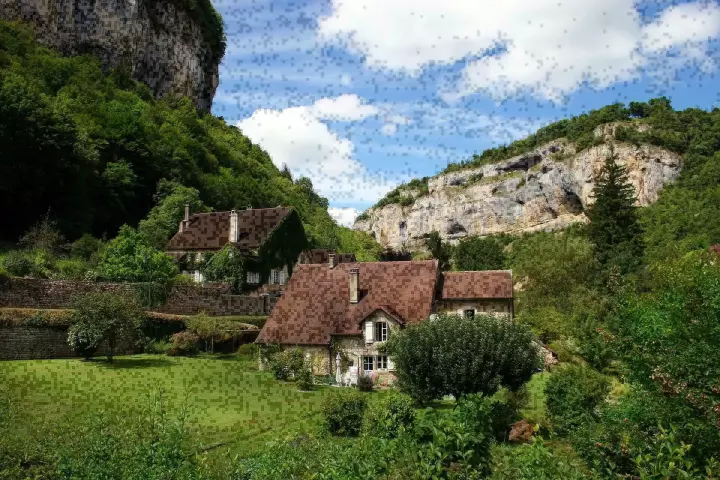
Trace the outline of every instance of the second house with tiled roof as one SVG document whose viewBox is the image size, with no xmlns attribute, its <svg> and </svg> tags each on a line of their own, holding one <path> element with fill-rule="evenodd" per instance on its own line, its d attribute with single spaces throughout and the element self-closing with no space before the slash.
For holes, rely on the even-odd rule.
<svg viewBox="0 0 720 480">
<path fill-rule="evenodd" d="M 453 313 L 469 317 L 479 314 L 501 315 L 513 319 L 513 298 L 512 275 L 510 271 L 441 272 L 435 260 L 425 261 L 305 264 L 298 265 L 282 296 L 276 305 L 256 340 L 257 344 L 279 344 L 284 348 L 297 346 L 303 349 L 313 364 L 314 373 L 318 375 L 335 374 L 336 359 L 343 359 L 343 381 L 353 383 L 358 375 L 374 373 L 391 378 L 394 367 L 392 360 L 379 347 L 394 331 L 429 319 L 437 313 Z"/>
</svg>

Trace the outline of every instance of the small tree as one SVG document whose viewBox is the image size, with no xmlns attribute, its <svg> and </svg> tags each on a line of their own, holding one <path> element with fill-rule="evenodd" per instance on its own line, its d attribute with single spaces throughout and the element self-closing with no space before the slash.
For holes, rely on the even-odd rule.
<svg viewBox="0 0 720 480">
<path fill-rule="evenodd" d="M 462 271 L 496 270 L 504 268 L 505 260 L 505 255 L 503 251 L 503 247 L 499 241 L 492 237 L 486 237 L 470 236 L 460 240 L 459 244 L 455 248 L 453 254 L 456 269 Z"/>
<path fill-rule="evenodd" d="M 102 276 L 109 280 L 133 282 L 153 282 L 166 283 L 178 275 L 178 270 L 171 257 L 151 246 L 145 237 L 129 226 L 124 225 L 116 238 L 110 241 L 103 252 L 98 269 Z"/>
<path fill-rule="evenodd" d="M 87 358 L 98 348 L 103 341 L 107 343 L 107 361 L 112 361 L 117 346 L 123 343 L 128 344 L 138 338 L 143 316 L 142 312 L 134 300 L 125 296 L 104 292 L 98 292 L 79 297 L 74 301 L 72 318 L 73 324 L 69 331 L 68 341 L 74 350 Z"/>
<path fill-rule="evenodd" d="M 639 265 L 643 253 L 642 232 L 638 217 L 637 208 L 634 204 L 636 197 L 634 188 L 629 181 L 626 168 L 617 164 L 615 154 L 611 151 L 597 177 L 593 194 L 595 202 L 588 210 L 587 214 L 590 221 L 588 228 L 589 237 L 593 245 L 596 258 L 600 264 L 608 270 L 613 267 L 618 270 L 620 274 L 629 272 Z"/>
<path fill-rule="evenodd" d="M 457 399 L 472 393 L 494 394 L 502 385 L 513 391 L 522 386 L 542 364 L 537 349 L 534 345 L 531 332 L 527 327 L 516 324 L 504 318 L 482 315 L 469 319 L 453 315 L 440 315 L 437 319 L 423 322 L 400 331 L 389 338 L 387 345 L 388 353 L 392 355 L 400 388 L 420 403 L 426 404 L 451 393 Z"/>
<path fill-rule="evenodd" d="M 200 269 L 207 280 L 212 281 L 230 283 L 234 292 L 238 293 L 242 290 L 245 279 L 245 263 L 244 258 L 236 248 L 230 245 L 226 245 L 222 250 L 208 256 L 203 263 Z"/>
<path fill-rule="evenodd" d="M 20 239 L 19 243 L 29 249 L 33 250 L 37 249 L 55 253 L 63 244 L 65 240 L 58 227 L 56 222 L 50 217 L 50 210 L 46 215 L 36 224 L 27 231 Z"/>
<path fill-rule="evenodd" d="M 434 259 L 438 260 L 439 268 L 443 271 L 449 270 L 450 266 L 451 250 L 450 246 L 443 242 L 438 231 L 432 231 L 429 235 L 425 242 L 426 246 Z"/>
</svg>

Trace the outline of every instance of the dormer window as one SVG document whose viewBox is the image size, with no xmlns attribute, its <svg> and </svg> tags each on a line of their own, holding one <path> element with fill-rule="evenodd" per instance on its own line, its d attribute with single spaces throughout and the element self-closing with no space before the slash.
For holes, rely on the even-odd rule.
<svg viewBox="0 0 720 480">
<path fill-rule="evenodd" d="M 406 222 L 401 222 L 399 226 L 400 232 L 400 234 L 402 241 L 406 241 L 407 237 L 407 227 Z"/>
<path fill-rule="evenodd" d="M 374 341 L 379 342 L 383 342 L 387 340 L 388 332 L 388 326 L 387 322 L 378 321 L 374 325 Z"/>
</svg>

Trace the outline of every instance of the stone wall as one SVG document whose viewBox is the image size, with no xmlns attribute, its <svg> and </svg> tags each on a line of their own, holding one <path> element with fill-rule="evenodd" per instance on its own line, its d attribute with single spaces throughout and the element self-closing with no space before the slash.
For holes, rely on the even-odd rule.
<svg viewBox="0 0 720 480">
<path fill-rule="evenodd" d="M 70 308 L 75 296 L 101 291 L 133 296 L 141 286 L 136 284 L 120 283 L 105 283 L 43 280 L 39 279 L 12 278 L 0 285 L 0 307 L 22 308 L 57 309 Z M 229 286 L 182 286 L 171 287 L 162 306 L 151 309 L 158 312 L 182 315 L 193 315 L 203 312 L 212 316 L 248 315 L 253 316 L 268 315 L 279 299 L 275 297 L 265 297 L 229 294 Z"/>
<path fill-rule="evenodd" d="M 512 300 L 489 300 L 479 299 L 477 300 L 439 300 L 435 306 L 435 313 L 442 314 L 456 314 L 462 316 L 466 310 L 473 309 L 476 315 L 486 314 L 487 315 L 513 315 Z"/>
</svg>

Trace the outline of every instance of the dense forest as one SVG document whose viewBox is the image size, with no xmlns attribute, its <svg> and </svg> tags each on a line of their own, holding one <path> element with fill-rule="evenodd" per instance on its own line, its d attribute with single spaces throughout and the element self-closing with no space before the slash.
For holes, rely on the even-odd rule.
<svg viewBox="0 0 720 480">
<path fill-rule="evenodd" d="M 123 224 L 137 227 L 153 208 L 181 186 L 196 208 L 227 210 L 234 208 L 292 206 L 299 211 L 312 245 L 352 250 L 360 242 L 368 243 L 361 235 L 339 227 L 328 215 L 328 201 L 316 193 L 309 178 L 294 178 L 287 169 L 278 169 L 265 151 L 253 143 L 234 126 L 213 115 L 199 113 L 188 98 L 153 99 L 145 84 L 135 82 L 121 69 L 104 74 L 97 59 L 89 56 L 64 57 L 34 41 L 32 32 L 24 25 L 0 22 L 0 152 L 0 202 L 3 206 L 3 227 L 0 231 L 0 241 L 13 242 L 48 213 L 66 239 L 71 241 L 87 233 L 97 237 L 113 238 Z"/>
</svg>

